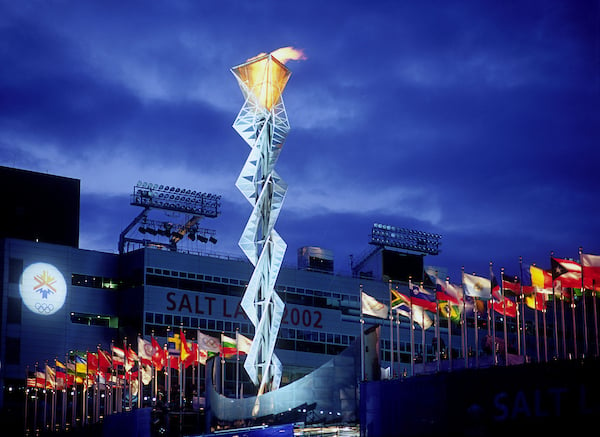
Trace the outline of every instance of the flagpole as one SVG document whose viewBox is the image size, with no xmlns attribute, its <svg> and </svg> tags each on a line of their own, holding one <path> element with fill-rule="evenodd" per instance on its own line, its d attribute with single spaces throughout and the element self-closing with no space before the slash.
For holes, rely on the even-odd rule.
<svg viewBox="0 0 600 437">
<path fill-rule="evenodd" d="M 467 346 L 468 340 L 466 326 L 466 302 L 464 290 L 464 265 L 461 268 L 461 285 L 463 289 L 463 310 L 461 320 L 461 341 L 463 360 L 464 358 L 465 369 L 469 368 L 468 363 L 468 359 Z"/>
<path fill-rule="evenodd" d="M 398 371 L 398 376 L 402 375 L 402 371 L 400 363 L 400 316 L 397 310 L 396 313 L 396 338 L 398 342 L 397 348 L 396 349 L 398 366 L 399 370 Z"/>
<path fill-rule="evenodd" d="M 29 384 L 30 378 L 29 365 L 27 365 L 26 368 L 26 375 L 25 382 L 26 380 L 25 389 L 25 394 L 24 417 L 24 422 L 23 435 L 28 435 L 28 404 L 30 388 Z"/>
<path fill-rule="evenodd" d="M 425 372 L 425 366 L 427 354 L 426 354 L 425 333 L 425 327 L 424 329 L 425 321 L 425 311 L 424 308 L 421 312 L 422 320 L 421 328 L 422 342 L 422 371 Z M 422 283 L 420 285 L 422 288 Z M 411 307 L 411 311 L 412 313 L 412 309 Z"/>
<path fill-rule="evenodd" d="M 596 288 L 595 279 L 592 279 L 592 298 L 594 318 L 595 332 L 596 359 L 600 356 L 599 334 L 598 323 L 597 300 L 597 294 Z"/>
<path fill-rule="evenodd" d="M 389 296 L 389 309 L 390 331 L 390 368 L 391 378 L 393 378 L 394 372 L 394 347 L 393 324 L 393 320 L 392 297 L 392 282 L 391 278 L 388 282 Z"/>
<path fill-rule="evenodd" d="M 583 249 L 581 245 L 579 248 L 579 261 L 581 268 L 581 279 L 582 301 L 582 307 L 584 322 L 584 356 L 588 355 L 589 350 L 588 335 L 586 301 L 584 282 L 584 276 L 582 262 L 582 253 Z"/>
<path fill-rule="evenodd" d="M 508 366 L 508 337 L 507 324 L 506 301 L 507 297 L 506 296 L 503 283 L 504 267 L 501 267 L 501 280 L 500 289 L 503 301 L 503 319 L 504 323 L 503 326 L 504 332 L 505 354 L 505 366 Z"/>
<path fill-rule="evenodd" d="M 567 360 L 567 351 L 566 330 L 565 312 L 564 305 L 564 295 L 562 295 L 560 300 L 561 306 L 561 320 L 563 349 L 563 359 Z"/>
<path fill-rule="evenodd" d="M 410 303 L 409 301 L 410 309 L 410 331 L 411 353 L 410 357 L 411 361 L 411 376 L 415 376 L 414 369 L 414 361 L 415 357 L 414 352 L 414 322 L 413 318 L 412 297 L 412 280 L 409 275 L 409 297 Z"/>
<path fill-rule="evenodd" d="M 452 322 L 451 324 L 452 308 L 450 302 L 448 302 L 449 309 L 448 314 L 448 318 L 447 322 L 448 328 L 448 351 L 449 369 L 450 373 L 452 370 L 452 357 L 453 353 L 452 342 Z M 448 289 L 449 283 L 449 278 L 447 275 L 446 280 L 446 289 Z M 463 295 L 463 299 L 464 301 L 464 297 Z"/>
<path fill-rule="evenodd" d="M 239 399 L 239 328 L 236 328 L 236 381 L 235 385 L 236 395 L 235 393 L 236 399 Z"/>
<path fill-rule="evenodd" d="M 361 382 L 365 380 L 365 363 L 364 350 L 365 346 L 364 331 L 363 303 L 363 286 L 364 285 L 360 284 L 360 339 L 361 351 L 360 355 L 361 361 Z"/>
<path fill-rule="evenodd" d="M 546 316 L 547 308 L 544 308 L 542 311 L 543 328 L 544 348 L 544 361 L 548 363 L 548 352 L 547 331 L 547 323 Z"/>
<path fill-rule="evenodd" d="M 522 322 L 522 337 L 523 335 L 522 341 L 523 345 L 522 346 L 522 353 L 525 361 L 527 356 L 526 337 L 525 309 L 525 298 L 523 284 L 524 278 L 523 273 L 522 256 L 519 256 L 520 278 L 521 278 L 519 287 L 520 293 L 520 298 L 522 310 L 521 314 Z M 519 331 L 519 339 L 521 335 Z M 518 352 L 521 353 L 521 350 Z"/>
<path fill-rule="evenodd" d="M 558 321 L 556 304 L 556 302 L 555 282 L 553 278 L 552 283 L 553 312 L 554 324 L 554 330 L 555 344 L 556 356 L 558 359 L 559 351 L 559 346 L 558 325 Z M 551 251 L 551 257 L 553 257 L 554 253 L 555 252 Z"/>
<path fill-rule="evenodd" d="M 572 316 L 573 338 L 573 349 L 574 353 L 573 355 L 573 359 L 577 359 L 578 357 L 577 339 L 576 328 L 576 321 L 575 308 L 576 308 L 573 289 L 571 289 L 571 310 Z"/>
<path fill-rule="evenodd" d="M 491 299 L 488 301 L 486 306 L 488 311 L 488 336 L 490 333 L 490 322 L 491 324 L 492 346 L 492 350 L 493 362 L 495 366 L 497 364 L 496 343 L 495 308 L 495 297 L 491 294 Z M 490 291 L 492 291 L 493 284 L 492 283 L 493 272 L 492 268 L 493 264 L 490 260 L 489 266 L 490 270 Z M 491 312 L 491 322 L 490 319 L 490 302 L 492 307 Z"/>
<path fill-rule="evenodd" d="M 437 348 L 436 354 L 437 368 L 437 372 L 440 372 L 441 368 L 441 365 L 440 360 L 441 356 L 440 352 L 441 344 L 439 324 L 439 304 L 437 296 L 437 286 L 435 292 L 436 311 L 435 326 L 436 330 Z"/>
</svg>

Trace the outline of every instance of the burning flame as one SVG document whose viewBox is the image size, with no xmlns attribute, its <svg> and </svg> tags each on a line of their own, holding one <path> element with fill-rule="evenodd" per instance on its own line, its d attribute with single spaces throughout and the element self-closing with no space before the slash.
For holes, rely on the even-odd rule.
<svg viewBox="0 0 600 437">
<path fill-rule="evenodd" d="M 305 60 L 308 58 L 301 49 L 297 49 L 291 46 L 287 46 L 274 50 L 270 54 L 283 64 L 290 60 Z M 263 52 L 247 60 L 249 62 L 267 54 Z"/>
<path fill-rule="evenodd" d="M 290 60 L 303 60 L 307 59 L 302 51 L 289 46 L 274 50 L 269 57 L 265 52 L 260 54 L 247 60 L 246 63 L 233 69 L 234 73 L 243 84 L 243 92 L 248 92 L 255 96 L 259 104 L 268 110 L 278 101 L 290 75 L 290 71 L 283 64 Z"/>
</svg>

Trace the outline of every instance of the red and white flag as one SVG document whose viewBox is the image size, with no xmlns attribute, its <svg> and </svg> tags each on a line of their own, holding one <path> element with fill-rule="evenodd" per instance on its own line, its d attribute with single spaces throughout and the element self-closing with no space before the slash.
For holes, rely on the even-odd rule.
<svg viewBox="0 0 600 437">
<path fill-rule="evenodd" d="M 586 254 L 581 254 L 581 261 L 583 276 L 583 280 L 585 289 L 591 290 L 600 291 L 600 256 L 596 255 Z"/>
</svg>

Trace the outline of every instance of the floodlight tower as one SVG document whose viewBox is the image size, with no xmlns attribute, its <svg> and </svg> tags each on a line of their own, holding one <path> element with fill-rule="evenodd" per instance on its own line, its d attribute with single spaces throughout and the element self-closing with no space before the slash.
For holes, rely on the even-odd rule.
<svg viewBox="0 0 600 437">
<path fill-rule="evenodd" d="M 244 366 L 255 385 L 260 385 L 258 394 L 278 389 L 281 379 L 281 362 L 273 352 L 285 305 L 274 289 L 287 245 L 274 229 L 288 186 L 274 169 L 286 137 L 290 129 L 284 104 L 281 95 L 291 74 L 290 70 L 272 54 L 263 54 L 231 69 L 245 98 L 245 102 L 234 123 L 233 127 L 252 149 L 235 184 L 254 208 L 239 241 L 239 246 L 255 267 L 241 303 L 242 307 L 255 327 L 255 336 Z"/>
</svg>

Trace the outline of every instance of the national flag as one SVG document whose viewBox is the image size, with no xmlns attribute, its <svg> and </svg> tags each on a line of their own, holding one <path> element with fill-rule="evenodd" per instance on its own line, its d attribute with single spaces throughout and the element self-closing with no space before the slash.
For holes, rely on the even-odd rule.
<svg viewBox="0 0 600 437">
<path fill-rule="evenodd" d="M 45 388 L 46 380 L 46 376 L 45 372 L 38 370 L 36 370 L 36 388 Z"/>
<path fill-rule="evenodd" d="M 124 349 L 122 349 L 113 345 L 111 345 L 112 354 L 112 358 L 113 364 L 116 366 L 120 366 L 118 365 L 124 366 L 125 362 L 125 353 Z"/>
<path fill-rule="evenodd" d="M 167 342 L 167 347 L 169 354 L 171 357 L 180 355 L 181 347 L 181 342 L 180 335 L 175 333 L 174 333 L 172 337 L 168 337 L 167 339 L 168 343 Z"/>
<path fill-rule="evenodd" d="M 108 372 L 112 367 L 112 362 L 110 354 L 106 351 L 103 350 L 99 348 L 98 351 L 98 366 L 100 370 L 104 372 Z"/>
<path fill-rule="evenodd" d="M 99 367 L 98 362 L 98 358 L 96 353 L 88 352 L 87 353 L 87 372 L 90 374 L 95 374 L 98 370 Z"/>
<path fill-rule="evenodd" d="M 491 282 L 489 279 L 469 274 L 463 272 L 462 276 L 464 289 L 467 296 L 473 297 L 481 299 L 491 299 Z"/>
<path fill-rule="evenodd" d="M 125 371 L 129 371 L 134 367 L 136 362 L 139 361 L 139 358 L 135 351 L 131 348 L 131 345 L 129 345 L 126 350 Z"/>
<path fill-rule="evenodd" d="M 397 290 L 392 289 L 390 290 L 391 298 L 391 308 L 393 309 L 404 303 L 406 304 L 410 304 L 410 299 L 403 294 L 401 293 Z"/>
<path fill-rule="evenodd" d="M 582 268 L 580 264 L 574 261 L 551 257 L 551 263 L 552 279 L 556 281 L 560 280 L 562 287 L 581 288 L 581 274 Z"/>
<path fill-rule="evenodd" d="M 436 294 L 433 290 L 429 290 L 425 289 L 422 285 L 418 284 L 412 284 L 411 282 L 410 287 L 411 299 L 411 303 L 432 312 L 436 312 Z"/>
<path fill-rule="evenodd" d="M 238 353 L 243 354 L 247 354 L 251 351 L 250 350 L 252 344 L 252 340 L 246 337 L 237 331 L 236 332 L 236 342 Z"/>
<path fill-rule="evenodd" d="M 462 286 L 450 283 L 451 282 L 446 282 L 442 290 L 449 297 L 448 301 L 449 300 L 456 304 L 462 304 L 464 297 L 464 291 Z"/>
<path fill-rule="evenodd" d="M 529 308 L 537 310 L 542 311 L 546 309 L 546 294 L 542 293 L 537 293 L 533 293 L 525 296 L 525 303 Z"/>
<path fill-rule="evenodd" d="M 410 319 L 412 314 L 412 320 L 421 326 L 422 329 L 426 330 L 432 326 L 433 326 L 433 321 L 424 308 L 417 305 L 412 306 L 409 304 L 403 303 L 395 308 L 396 312 L 401 315 Z"/>
<path fill-rule="evenodd" d="M 149 385 L 152 380 L 152 368 L 150 364 L 144 362 L 140 362 L 140 369 L 141 381 L 143 385 Z"/>
<path fill-rule="evenodd" d="M 580 254 L 584 286 L 585 289 L 591 290 L 600 291 L 600 256 L 596 255 L 586 254 Z"/>
<path fill-rule="evenodd" d="M 236 340 L 221 333 L 221 354 L 226 358 L 234 357 L 237 353 Z"/>
<path fill-rule="evenodd" d="M 453 321 L 456 322 L 460 321 L 461 317 L 461 309 L 460 305 L 446 299 L 440 299 L 442 293 L 438 293 L 438 303 L 439 313 L 441 317 L 448 318 Z M 447 296 L 444 292 L 443 295 Z"/>
<path fill-rule="evenodd" d="M 153 349 L 151 342 L 139 336 L 138 337 L 138 356 L 141 363 L 144 364 L 151 365 L 152 361 Z"/>
<path fill-rule="evenodd" d="M 490 267 L 490 283 L 491 293 L 493 300 L 500 301 L 503 299 L 503 298 L 499 284 L 495 276 L 494 272 L 493 272 Z"/>
<path fill-rule="evenodd" d="M 80 353 L 76 353 L 74 357 L 75 364 L 75 368 L 76 376 L 84 378 L 87 374 L 87 359 Z"/>
<path fill-rule="evenodd" d="M 47 364 L 45 364 L 45 388 L 50 389 L 55 389 L 56 387 L 56 374 L 54 369 Z"/>
<path fill-rule="evenodd" d="M 536 288 L 538 292 L 551 293 L 553 284 L 551 272 L 532 265 L 530 266 L 531 280 L 532 285 Z"/>
<path fill-rule="evenodd" d="M 502 273 L 502 287 L 505 294 L 507 293 L 511 294 L 518 297 L 521 293 L 521 286 L 519 278 L 516 276 L 509 276 Z"/>
<path fill-rule="evenodd" d="M 509 298 L 505 296 L 499 301 L 492 300 L 488 301 L 488 306 L 498 313 L 504 315 L 504 314 L 509 317 L 515 318 L 517 315 L 517 308 L 515 302 Z"/>
<path fill-rule="evenodd" d="M 166 357 L 165 352 L 156 339 L 152 335 L 151 342 L 153 351 L 152 356 L 152 363 L 159 372 L 165 365 Z"/>
<path fill-rule="evenodd" d="M 26 383 L 27 387 L 36 388 L 36 372 L 27 370 L 26 377 Z"/>
<path fill-rule="evenodd" d="M 67 381 L 67 373 L 65 364 L 57 360 L 55 360 L 56 382 L 56 388 L 59 390 L 65 389 L 68 386 Z"/>
<path fill-rule="evenodd" d="M 380 318 L 388 318 L 389 314 L 388 306 L 378 301 L 374 298 L 366 293 L 361 291 L 361 313 L 363 314 L 372 316 Z"/>
<path fill-rule="evenodd" d="M 180 334 L 181 344 L 181 362 L 186 368 L 190 365 L 194 365 L 197 361 L 197 347 L 195 343 L 194 344 L 188 343 L 185 337 L 184 331 L 182 329 Z"/>
</svg>

